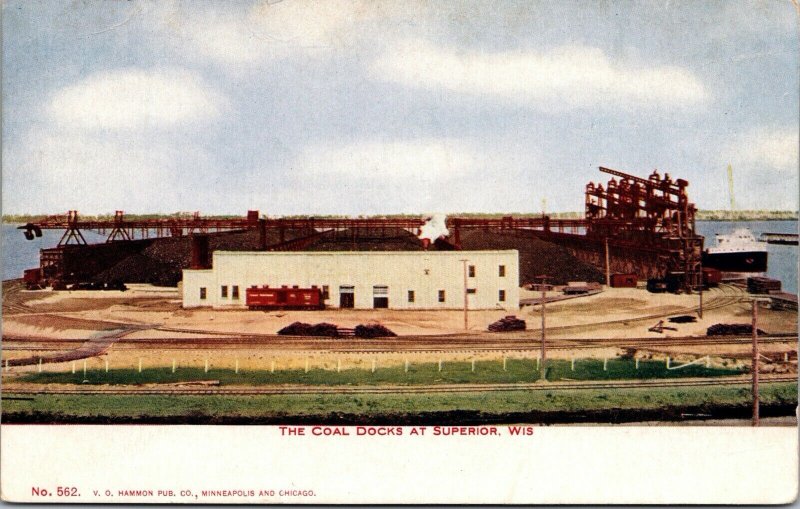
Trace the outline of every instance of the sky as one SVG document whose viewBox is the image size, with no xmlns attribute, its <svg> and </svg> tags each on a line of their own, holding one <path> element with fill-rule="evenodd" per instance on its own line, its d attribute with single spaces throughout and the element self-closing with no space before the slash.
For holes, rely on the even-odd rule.
<svg viewBox="0 0 800 509">
<path fill-rule="evenodd" d="M 439 1 L 195 1 L 4 0 L 2 14 L 2 208 L 4 214 L 82 212 L 243 214 L 252 208 L 270 216 L 291 215 L 486 212 L 529 213 L 548 211 L 583 211 L 585 183 L 609 180 L 596 169 L 602 165 L 645 177 L 654 169 L 690 181 L 689 196 L 701 210 L 729 208 L 727 165 L 733 165 L 736 208 L 798 210 L 798 11 L 790 1 Z"/>
</svg>

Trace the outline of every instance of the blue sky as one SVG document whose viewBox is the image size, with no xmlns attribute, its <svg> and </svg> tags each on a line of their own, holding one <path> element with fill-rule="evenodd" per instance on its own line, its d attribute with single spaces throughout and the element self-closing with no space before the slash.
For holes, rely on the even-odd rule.
<svg viewBox="0 0 800 509">
<path fill-rule="evenodd" d="M 689 195 L 703 210 L 728 207 L 726 165 L 733 165 L 737 208 L 798 209 L 798 35 L 796 7 L 789 1 L 577 2 L 284 1 L 280 2 L 164 1 L 5 1 L 3 11 L 3 213 L 60 213 L 73 208 L 85 213 L 194 211 L 241 214 L 252 208 L 270 215 L 465 212 L 539 212 L 544 198 L 549 211 L 582 210 L 584 184 L 604 179 L 596 168 L 602 165 L 645 176 L 655 168 L 690 181 Z"/>
</svg>

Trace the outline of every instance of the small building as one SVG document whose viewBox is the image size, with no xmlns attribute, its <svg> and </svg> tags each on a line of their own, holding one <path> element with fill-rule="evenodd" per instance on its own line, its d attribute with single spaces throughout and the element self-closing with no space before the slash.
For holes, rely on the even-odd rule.
<svg viewBox="0 0 800 509">
<path fill-rule="evenodd" d="M 632 273 L 615 273 L 610 275 L 610 283 L 611 287 L 616 288 L 636 288 L 638 283 L 638 278 L 636 274 Z"/>
<path fill-rule="evenodd" d="M 463 309 L 466 271 L 466 291 L 469 309 L 498 309 L 515 310 L 519 308 L 519 256 L 516 250 L 487 251 L 297 252 L 244 252 L 214 251 L 212 258 L 212 267 L 205 269 L 184 269 L 183 274 L 183 307 L 246 308 L 245 291 L 253 286 L 321 288 L 325 307 L 365 309 L 381 308 L 402 309 Z"/>
<path fill-rule="evenodd" d="M 781 281 L 776 279 L 756 276 L 756 277 L 747 277 L 747 292 L 753 294 L 768 294 L 774 292 L 780 292 L 782 288 Z"/>
</svg>

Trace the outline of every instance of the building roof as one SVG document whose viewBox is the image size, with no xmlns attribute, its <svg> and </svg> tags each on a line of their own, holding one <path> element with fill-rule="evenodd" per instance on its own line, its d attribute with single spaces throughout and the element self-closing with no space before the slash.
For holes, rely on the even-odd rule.
<svg viewBox="0 0 800 509">
<path fill-rule="evenodd" d="M 406 251 L 218 251 L 213 251 L 214 256 L 220 255 L 225 256 L 296 256 L 300 255 L 307 256 L 322 256 L 345 255 L 349 256 L 358 255 L 371 256 L 375 255 L 388 256 L 410 255 L 431 256 L 460 256 L 475 255 L 498 254 L 518 254 L 518 250 L 514 249 L 508 250 L 488 250 L 458 251 L 426 251 L 422 250 Z"/>
</svg>

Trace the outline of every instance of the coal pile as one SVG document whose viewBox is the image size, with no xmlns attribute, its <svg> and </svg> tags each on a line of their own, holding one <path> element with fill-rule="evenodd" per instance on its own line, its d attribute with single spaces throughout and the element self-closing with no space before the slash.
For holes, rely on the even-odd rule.
<svg viewBox="0 0 800 509">
<path fill-rule="evenodd" d="M 526 330 L 526 321 L 517 318 L 513 315 L 509 315 L 489 325 L 488 330 L 492 332 L 502 332 Z"/>
<path fill-rule="evenodd" d="M 92 275 L 87 277 L 91 282 L 112 283 L 118 282 L 135 283 L 146 283 L 162 286 L 176 286 L 182 278 L 182 270 L 189 267 L 191 260 L 191 236 L 150 239 L 130 242 L 107 244 L 112 247 L 124 247 L 129 251 L 133 250 L 136 252 L 126 252 L 122 255 L 101 254 L 98 250 L 85 252 L 98 264 L 102 258 L 106 263 L 102 265 L 102 270 L 95 270 Z M 261 244 L 260 235 L 257 230 L 213 233 L 209 234 L 209 250 L 240 251 L 252 251 L 259 250 Z M 266 234 L 266 245 L 272 245 L 280 243 L 279 232 L 268 230 Z M 290 240 L 302 236 L 305 232 L 286 230 L 284 240 Z"/>
<path fill-rule="evenodd" d="M 697 321 L 697 317 L 690 315 L 679 315 L 681 316 L 677 316 L 668 318 L 668 321 L 674 323 L 693 323 Z"/>
<path fill-rule="evenodd" d="M 752 334 L 752 324 L 714 324 L 707 329 L 707 335 L 710 336 L 744 335 L 748 335 Z M 760 335 L 767 334 L 762 330 L 757 328 L 757 333 Z"/>
<path fill-rule="evenodd" d="M 571 281 L 604 282 L 605 277 L 602 271 L 577 259 L 564 248 L 555 244 L 543 241 L 527 233 L 502 232 L 487 230 L 470 229 L 461 231 L 460 235 L 462 248 L 466 250 L 492 250 L 515 249 L 519 251 L 520 284 L 533 283 L 537 275 L 549 275 L 551 284 L 562 285 Z"/>
<path fill-rule="evenodd" d="M 105 244 L 97 246 L 75 246 L 73 260 L 67 271 L 69 281 L 144 283 L 169 286 L 175 286 L 182 278 L 181 270 L 189 267 L 191 259 L 191 236 L 171 237 Z M 460 236 L 463 250 L 476 250 L 515 249 L 519 251 L 520 284 L 532 283 L 539 274 L 549 275 L 551 284 L 565 284 L 569 281 L 603 282 L 604 278 L 602 271 L 575 258 L 563 247 L 540 240 L 530 233 L 491 230 L 463 229 Z M 326 233 L 311 241 L 304 251 L 420 251 L 425 249 L 414 233 L 400 228 L 358 228 Z M 260 231 L 252 230 L 208 234 L 209 250 L 244 251 L 260 250 L 261 244 Z M 280 233 L 272 229 L 266 229 L 266 246 L 272 246 L 281 243 Z M 307 236 L 311 232 L 300 230 L 284 230 L 283 242 Z M 438 239 L 429 247 L 431 251 L 453 249 L 448 240 Z"/>
<path fill-rule="evenodd" d="M 279 335 L 304 336 L 336 337 L 339 335 L 337 326 L 332 324 L 326 323 L 311 324 L 300 322 L 295 322 L 277 331 Z"/>
<path fill-rule="evenodd" d="M 147 283 L 159 286 L 176 286 L 181 277 L 180 267 L 161 262 L 153 258 L 140 254 L 135 254 L 125 258 L 110 268 L 99 273 L 93 278 L 93 282 L 98 283 L 112 284 L 121 282 L 136 283 Z"/>
<path fill-rule="evenodd" d="M 354 336 L 361 338 L 395 337 L 398 335 L 383 325 L 377 324 L 367 324 L 365 325 L 359 325 L 354 328 Z"/>
<path fill-rule="evenodd" d="M 421 241 L 412 233 L 401 228 L 360 228 L 356 231 L 349 229 L 333 232 L 329 232 L 312 242 L 305 250 L 310 251 L 417 251 L 424 250 Z M 356 238 L 352 238 L 355 232 Z"/>
</svg>

